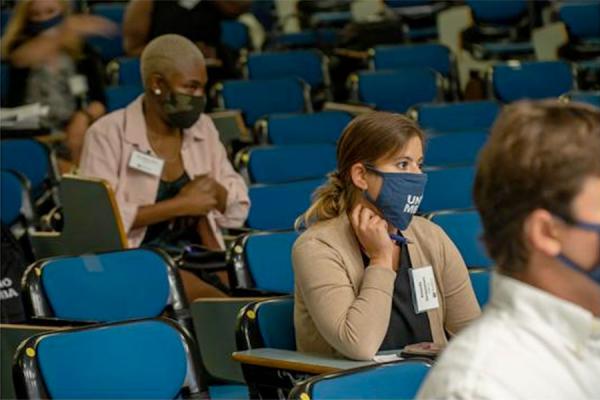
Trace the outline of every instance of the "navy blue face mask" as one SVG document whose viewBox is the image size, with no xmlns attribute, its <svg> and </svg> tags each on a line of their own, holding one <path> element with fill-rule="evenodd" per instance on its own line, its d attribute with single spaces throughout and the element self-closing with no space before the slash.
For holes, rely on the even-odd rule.
<svg viewBox="0 0 600 400">
<path fill-rule="evenodd" d="M 582 273 L 600 285 L 600 253 L 596 265 L 590 270 L 586 269 L 582 267 L 570 258 L 563 253 L 560 253 L 557 257 L 558 260 L 569 267 L 577 271 Z M 571 225 L 578 228 L 585 230 L 591 231 L 595 231 L 600 237 L 600 224 L 580 222 L 575 223 L 568 223 Z M 558 217 L 560 219 L 564 221 L 562 218 Z"/>
<path fill-rule="evenodd" d="M 383 172 L 369 166 L 364 166 L 370 171 L 382 177 L 383 181 L 380 192 L 376 199 L 372 198 L 366 190 L 363 195 L 377 207 L 387 221 L 394 227 L 401 231 L 406 229 L 410 223 L 413 216 L 417 211 L 422 200 L 423 194 L 427 180 L 427 175 L 422 173 L 393 173 Z"/>
<path fill-rule="evenodd" d="M 36 35 L 46 30 L 58 25 L 62 23 L 64 15 L 60 14 L 56 16 L 44 21 L 36 22 L 29 22 L 27 26 L 27 32 L 33 35 Z"/>
</svg>

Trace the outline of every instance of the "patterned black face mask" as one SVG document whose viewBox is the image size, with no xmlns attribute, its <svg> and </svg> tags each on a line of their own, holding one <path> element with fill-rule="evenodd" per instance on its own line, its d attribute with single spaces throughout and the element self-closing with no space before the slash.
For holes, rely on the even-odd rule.
<svg viewBox="0 0 600 400">
<path fill-rule="evenodd" d="M 170 126 L 182 129 L 187 129 L 196 123 L 205 109 L 206 103 L 206 99 L 205 95 L 195 96 L 181 93 L 169 90 L 168 94 L 162 105 L 164 111 Z"/>
</svg>

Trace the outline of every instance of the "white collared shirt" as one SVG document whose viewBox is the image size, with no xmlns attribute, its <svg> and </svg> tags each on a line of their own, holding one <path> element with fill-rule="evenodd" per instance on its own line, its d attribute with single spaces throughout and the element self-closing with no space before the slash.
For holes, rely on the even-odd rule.
<svg viewBox="0 0 600 400">
<path fill-rule="evenodd" d="M 420 399 L 600 399 L 600 318 L 596 318 L 587 310 L 520 281 L 495 273 L 492 279 L 492 294 L 490 302 L 479 319 L 452 340 L 426 379 L 418 395 Z"/>
</svg>

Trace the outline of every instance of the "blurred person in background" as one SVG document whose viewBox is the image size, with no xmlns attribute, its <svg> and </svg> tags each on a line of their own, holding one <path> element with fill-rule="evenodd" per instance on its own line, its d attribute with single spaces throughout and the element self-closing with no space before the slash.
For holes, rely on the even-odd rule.
<svg viewBox="0 0 600 400">
<path fill-rule="evenodd" d="M 27 104 L 38 103 L 49 107 L 49 114 L 43 122 L 49 129 L 66 132 L 66 151 L 58 153 L 61 158 L 69 160 L 76 165 L 79 160 L 84 135 L 87 129 L 92 123 L 106 112 L 105 104 L 103 68 L 99 57 L 85 41 L 86 37 L 94 35 L 110 35 L 116 32 L 116 26 L 111 22 L 98 16 L 80 15 L 71 15 L 69 2 L 64 0 L 24 0 L 17 3 L 2 39 L 1 50 L 2 60 L 10 65 L 7 106 L 14 107 Z"/>
</svg>

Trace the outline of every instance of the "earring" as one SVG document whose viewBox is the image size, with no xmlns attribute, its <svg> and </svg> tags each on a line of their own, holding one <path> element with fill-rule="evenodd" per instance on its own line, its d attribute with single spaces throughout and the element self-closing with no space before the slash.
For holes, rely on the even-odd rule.
<svg viewBox="0 0 600 400">
<path fill-rule="evenodd" d="M 154 93 L 155 95 L 159 95 L 161 94 L 161 90 L 159 88 L 155 88 L 157 89 L 154 89 Z"/>
</svg>

